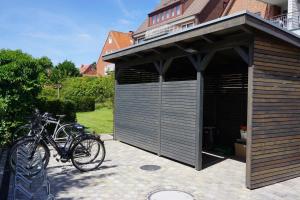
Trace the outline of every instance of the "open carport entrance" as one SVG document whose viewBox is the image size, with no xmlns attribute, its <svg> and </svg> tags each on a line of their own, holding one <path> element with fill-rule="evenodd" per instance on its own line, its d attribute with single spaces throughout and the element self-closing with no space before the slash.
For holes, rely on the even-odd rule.
<svg viewBox="0 0 300 200">
<path fill-rule="evenodd" d="M 202 145 L 203 153 L 203 167 L 205 167 L 224 158 L 232 157 L 242 161 L 246 161 L 246 138 L 243 138 L 243 131 L 246 131 L 247 123 L 247 115 L 248 65 L 234 49 L 217 52 L 204 72 L 203 117 L 203 141 Z"/>
</svg>

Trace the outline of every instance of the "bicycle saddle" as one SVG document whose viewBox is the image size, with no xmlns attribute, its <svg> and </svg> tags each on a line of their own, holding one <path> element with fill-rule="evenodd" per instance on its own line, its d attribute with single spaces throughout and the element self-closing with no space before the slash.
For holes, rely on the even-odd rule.
<svg viewBox="0 0 300 200">
<path fill-rule="evenodd" d="M 74 124 L 73 126 L 75 129 L 82 130 L 86 128 L 82 125 L 78 124 Z"/>
<path fill-rule="evenodd" d="M 55 115 L 60 118 L 65 118 L 67 116 L 65 115 Z"/>
</svg>

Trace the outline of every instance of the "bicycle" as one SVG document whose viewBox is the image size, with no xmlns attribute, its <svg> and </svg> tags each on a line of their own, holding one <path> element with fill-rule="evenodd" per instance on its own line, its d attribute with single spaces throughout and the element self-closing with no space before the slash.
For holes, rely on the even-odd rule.
<svg viewBox="0 0 300 200">
<path fill-rule="evenodd" d="M 45 159 L 44 163 L 45 167 L 47 166 L 49 161 L 50 155 L 50 151 L 47 144 L 51 145 L 60 157 L 60 162 L 67 162 L 71 160 L 74 166 L 79 170 L 84 172 L 93 170 L 97 168 L 101 165 L 105 158 L 106 153 L 104 143 L 99 136 L 92 135 L 85 133 L 83 127 L 72 127 L 77 129 L 78 132 L 75 134 L 70 133 L 66 131 L 67 136 L 64 141 L 63 145 L 61 145 L 61 141 L 58 142 L 53 136 L 48 133 L 45 127 L 51 122 L 48 122 L 54 119 L 47 115 L 42 117 L 47 119 L 40 120 L 44 124 L 40 124 L 40 131 L 36 132 L 34 136 L 29 136 L 19 141 L 16 146 L 15 149 L 23 145 L 31 147 L 31 156 L 33 156 L 40 146 L 45 150 Z M 12 170 L 16 169 L 15 168 L 15 162 L 10 162 Z M 14 153 L 16 150 L 10 154 L 10 160 L 13 161 Z M 96 159 L 99 157 L 100 155 L 100 159 Z"/>
</svg>

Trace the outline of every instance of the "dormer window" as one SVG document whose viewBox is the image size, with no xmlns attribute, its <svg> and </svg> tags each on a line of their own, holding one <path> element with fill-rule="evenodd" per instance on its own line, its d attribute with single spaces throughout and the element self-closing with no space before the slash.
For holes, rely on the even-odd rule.
<svg viewBox="0 0 300 200">
<path fill-rule="evenodd" d="M 156 20 L 156 16 L 153 16 L 152 19 L 152 24 L 155 24 L 157 19 Z"/>
<path fill-rule="evenodd" d="M 166 18 L 168 19 L 170 16 L 170 10 L 166 11 Z"/>
<path fill-rule="evenodd" d="M 181 14 L 181 8 L 179 4 L 176 8 L 176 14 L 179 15 Z"/>
<path fill-rule="evenodd" d="M 174 17 L 176 17 L 182 14 L 182 6 L 181 4 L 179 5 L 175 5 L 172 7 L 166 8 L 159 13 L 159 11 L 156 12 L 156 14 L 150 14 L 149 20 L 149 24 L 152 25 L 157 24 L 161 22 L 165 21 Z"/>
<path fill-rule="evenodd" d="M 175 15 L 175 8 L 173 8 L 172 11 L 172 17 L 176 16 Z"/>
</svg>

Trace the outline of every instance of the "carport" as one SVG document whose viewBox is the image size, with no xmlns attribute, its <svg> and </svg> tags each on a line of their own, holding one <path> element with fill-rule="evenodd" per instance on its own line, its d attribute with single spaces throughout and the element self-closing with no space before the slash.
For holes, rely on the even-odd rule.
<svg viewBox="0 0 300 200">
<path fill-rule="evenodd" d="M 194 166 L 198 170 L 202 169 L 203 150 L 208 147 L 203 131 L 211 126 L 219 130 L 218 138 L 212 143 L 217 143 L 230 147 L 240 137 L 239 132 L 241 124 L 247 126 L 246 185 L 250 190 L 300 176 L 300 99 L 300 70 L 300 38 L 276 26 L 253 14 L 244 12 L 208 22 L 185 31 L 168 35 L 104 56 L 104 60 L 116 64 L 115 128 L 114 133 L 115 139 L 181 162 Z"/>
</svg>

